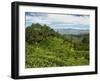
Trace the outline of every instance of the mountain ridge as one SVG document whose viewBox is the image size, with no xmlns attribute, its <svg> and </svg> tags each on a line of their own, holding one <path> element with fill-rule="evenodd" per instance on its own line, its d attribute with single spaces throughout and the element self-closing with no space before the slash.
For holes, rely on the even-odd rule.
<svg viewBox="0 0 100 81">
<path fill-rule="evenodd" d="M 68 28 L 70 29 L 54 29 L 55 31 L 61 34 L 70 34 L 74 35 L 85 34 L 89 34 L 89 29 L 74 29 Z"/>
</svg>

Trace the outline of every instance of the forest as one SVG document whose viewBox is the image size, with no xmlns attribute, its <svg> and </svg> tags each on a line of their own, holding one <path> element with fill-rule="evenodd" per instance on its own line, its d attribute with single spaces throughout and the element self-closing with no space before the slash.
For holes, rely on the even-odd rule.
<svg viewBox="0 0 100 81">
<path fill-rule="evenodd" d="M 54 67 L 71 66 L 76 66 L 89 65 L 89 34 L 81 34 L 77 35 L 67 34 L 62 34 L 56 31 L 50 27 L 45 24 L 46 25 L 42 25 L 38 23 L 33 23 L 31 26 L 27 27 L 26 26 L 25 33 L 25 68 L 35 68 L 50 67 Z"/>
</svg>

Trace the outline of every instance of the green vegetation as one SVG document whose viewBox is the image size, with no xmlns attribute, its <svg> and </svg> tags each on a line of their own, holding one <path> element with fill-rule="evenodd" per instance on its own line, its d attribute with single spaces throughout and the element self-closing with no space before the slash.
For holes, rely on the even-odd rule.
<svg viewBox="0 0 100 81">
<path fill-rule="evenodd" d="M 41 25 L 37 23 L 38 24 L 32 24 L 29 28 L 28 26 L 25 30 L 26 34 L 26 41 L 25 46 L 26 44 L 25 51 L 25 66 L 26 68 L 47 67 L 51 67 L 68 66 L 73 66 L 88 65 L 89 63 L 89 36 L 88 34 L 80 35 L 61 35 L 60 33 L 56 32 L 48 26 L 46 25 Z"/>
</svg>

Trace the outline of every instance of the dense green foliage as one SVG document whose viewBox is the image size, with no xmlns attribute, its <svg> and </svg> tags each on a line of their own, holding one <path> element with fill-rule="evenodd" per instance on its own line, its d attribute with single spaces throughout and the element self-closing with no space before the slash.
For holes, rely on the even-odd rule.
<svg viewBox="0 0 100 81">
<path fill-rule="evenodd" d="M 26 54 L 25 55 L 25 67 L 27 68 L 44 67 L 49 67 L 66 66 L 71 66 L 88 65 L 89 63 L 89 36 L 88 34 L 82 35 L 62 35 L 57 32 L 56 32 L 48 26 L 47 25 L 43 25 L 43 26 L 37 23 L 38 24 L 33 24 L 29 27 L 27 27 L 25 31 L 26 33 L 26 41 L 25 46 L 26 44 L 25 50 Z"/>
</svg>

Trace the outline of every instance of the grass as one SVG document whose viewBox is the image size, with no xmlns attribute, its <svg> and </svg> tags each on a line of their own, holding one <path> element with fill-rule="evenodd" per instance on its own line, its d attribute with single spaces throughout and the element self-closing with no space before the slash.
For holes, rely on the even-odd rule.
<svg viewBox="0 0 100 81">
<path fill-rule="evenodd" d="M 61 66 L 59 67 L 64 66 L 75 66 L 88 65 L 89 63 L 89 51 L 81 50 L 82 51 L 76 50 L 74 49 L 76 48 L 74 48 L 72 43 L 67 41 L 65 41 L 61 38 L 55 37 L 49 37 L 45 40 L 44 40 L 38 44 L 30 44 L 26 42 L 25 45 L 26 45 L 25 50 L 26 48 L 25 53 L 26 51 L 25 58 L 25 67 L 28 68 L 33 68 L 48 67 L 57 67 Z"/>
</svg>

